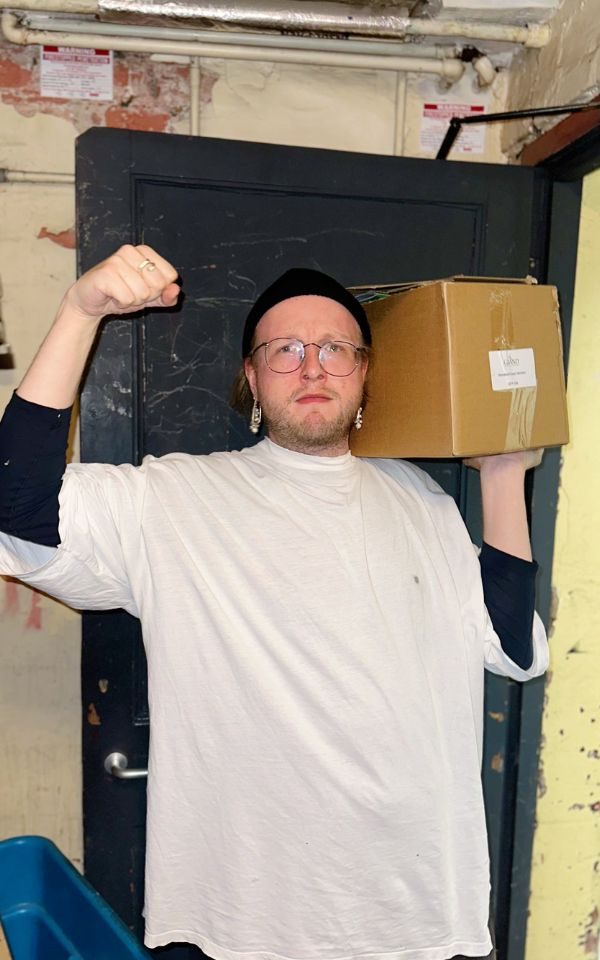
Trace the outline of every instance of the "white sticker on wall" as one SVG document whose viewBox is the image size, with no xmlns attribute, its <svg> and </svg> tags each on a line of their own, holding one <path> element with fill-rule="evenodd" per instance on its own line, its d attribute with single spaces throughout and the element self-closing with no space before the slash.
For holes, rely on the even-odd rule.
<svg viewBox="0 0 600 960">
<path fill-rule="evenodd" d="M 534 352 L 532 348 L 523 349 L 489 351 L 489 358 L 492 386 L 493 391 L 500 391 L 537 386 Z"/>
<path fill-rule="evenodd" d="M 50 46 L 46 45 L 41 48 L 41 97 L 88 100 L 113 100 L 113 51 Z"/>
<path fill-rule="evenodd" d="M 437 152 L 448 129 L 450 121 L 453 117 L 467 117 L 485 113 L 485 107 L 481 104 L 470 104 L 439 101 L 423 102 L 420 126 L 420 149 L 424 152 Z M 480 125 L 464 125 L 453 148 L 454 154 L 463 154 L 480 155 L 484 153 L 486 129 L 484 124 Z"/>
</svg>

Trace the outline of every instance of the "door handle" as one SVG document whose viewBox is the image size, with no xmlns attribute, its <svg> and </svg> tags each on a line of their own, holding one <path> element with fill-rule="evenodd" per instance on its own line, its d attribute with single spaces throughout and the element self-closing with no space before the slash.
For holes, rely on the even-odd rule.
<svg viewBox="0 0 600 960">
<path fill-rule="evenodd" d="M 124 780 L 146 778 L 149 770 L 141 768 L 128 769 L 128 759 L 124 754 L 117 752 L 113 752 L 108 755 L 104 762 L 104 767 L 107 772 L 116 778 Z"/>
</svg>

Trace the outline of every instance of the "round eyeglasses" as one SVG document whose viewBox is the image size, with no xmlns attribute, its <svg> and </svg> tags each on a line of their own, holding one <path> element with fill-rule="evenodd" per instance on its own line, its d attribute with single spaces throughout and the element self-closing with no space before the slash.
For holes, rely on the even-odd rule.
<svg viewBox="0 0 600 960">
<path fill-rule="evenodd" d="M 265 360 L 270 370 L 277 373 L 290 373 L 298 370 L 304 361 L 307 347 L 314 346 L 319 350 L 318 359 L 323 370 L 328 374 L 339 377 L 349 376 L 357 367 L 366 348 L 356 346 L 350 342 L 342 341 L 331 341 L 323 344 L 313 343 L 305 343 L 295 338 L 276 338 L 258 345 L 250 353 L 250 359 L 261 348 L 265 348 Z"/>
</svg>

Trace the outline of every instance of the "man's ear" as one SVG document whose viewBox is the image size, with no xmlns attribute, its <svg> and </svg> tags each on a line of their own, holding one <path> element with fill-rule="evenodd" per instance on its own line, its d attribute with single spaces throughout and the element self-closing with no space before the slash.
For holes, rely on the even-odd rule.
<svg viewBox="0 0 600 960">
<path fill-rule="evenodd" d="M 256 372 L 253 364 L 251 358 L 244 358 L 244 371 L 250 387 L 253 396 L 255 399 L 257 395 L 256 378 Z"/>
<path fill-rule="evenodd" d="M 363 383 L 364 381 L 364 377 L 365 379 L 367 374 L 369 363 L 369 357 L 364 355 L 363 356 L 361 360 L 361 361 L 363 376 Z"/>
</svg>

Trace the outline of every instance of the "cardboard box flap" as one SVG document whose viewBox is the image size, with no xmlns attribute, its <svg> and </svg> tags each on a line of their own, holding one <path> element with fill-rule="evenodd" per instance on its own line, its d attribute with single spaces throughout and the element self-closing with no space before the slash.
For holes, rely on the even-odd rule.
<svg viewBox="0 0 600 960">
<path fill-rule="evenodd" d="M 521 284 L 534 285 L 538 283 L 537 279 L 529 275 L 519 278 L 473 276 L 469 275 L 458 274 L 444 278 L 438 279 L 389 284 L 356 285 L 348 288 L 361 303 L 367 303 L 386 298 L 398 294 L 403 293 L 433 284 L 444 283 L 485 283 L 508 284 Z"/>
</svg>

